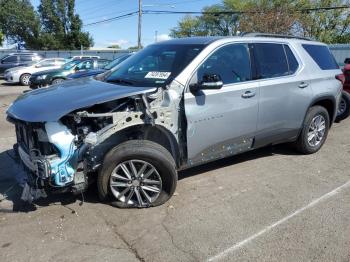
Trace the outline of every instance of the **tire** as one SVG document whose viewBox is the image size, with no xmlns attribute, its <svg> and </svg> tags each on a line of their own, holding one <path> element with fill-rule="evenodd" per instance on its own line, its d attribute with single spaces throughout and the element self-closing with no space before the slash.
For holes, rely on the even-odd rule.
<svg viewBox="0 0 350 262">
<path fill-rule="evenodd" d="M 320 150 L 327 138 L 328 133 L 330 124 L 330 120 L 328 112 L 324 107 L 320 106 L 312 106 L 308 111 L 302 127 L 302 129 L 297 141 L 296 142 L 296 147 L 299 152 L 305 154 L 311 154 L 315 153 Z M 313 125 L 317 119 L 321 119 L 324 123 L 322 132 L 318 132 L 314 130 L 312 130 L 315 125 Z M 309 142 L 309 139 L 312 137 L 314 138 Z M 322 130 L 320 128 L 316 130 Z"/>
<path fill-rule="evenodd" d="M 162 146 L 153 142 L 145 140 L 129 140 L 111 149 L 105 156 L 102 167 L 98 174 L 97 185 L 99 196 L 102 201 L 108 201 L 114 206 L 122 208 L 130 208 L 135 207 L 142 208 L 161 205 L 171 198 L 176 188 L 177 182 L 177 173 L 175 161 L 170 153 Z M 130 176 L 135 176 L 132 180 L 126 177 L 125 166 Z M 151 181 L 161 181 L 156 185 L 147 185 Z M 147 174 L 152 171 L 152 167 L 156 170 L 147 177 Z M 148 191 L 157 187 L 157 192 Z M 144 165 L 148 165 L 145 170 L 141 171 Z M 118 172 L 118 178 L 115 176 Z M 123 176 L 123 179 L 118 179 Z M 111 183 L 115 184 L 112 187 Z M 141 175 L 134 175 L 137 173 Z M 132 193 L 131 199 L 129 198 Z"/>
<path fill-rule="evenodd" d="M 29 81 L 31 74 L 25 73 L 26 74 L 22 74 L 20 77 L 20 84 L 24 86 L 28 86 L 29 85 Z"/>
<path fill-rule="evenodd" d="M 338 108 L 337 113 L 336 121 L 339 122 L 342 120 L 346 119 L 350 114 L 350 94 L 343 90 L 341 100 Z"/>
<path fill-rule="evenodd" d="M 61 78 L 57 78 L 53 80 L 51 84 L 53 85 L 58 84 L 64 81 L 66 79 Z"/>
</svg>

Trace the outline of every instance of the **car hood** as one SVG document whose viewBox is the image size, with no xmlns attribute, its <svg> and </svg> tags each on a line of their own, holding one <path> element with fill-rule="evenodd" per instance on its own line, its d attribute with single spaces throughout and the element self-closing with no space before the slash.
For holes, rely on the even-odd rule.
<svg viewBox="0 0 350 262">
<path fill-rule="evenodd" d="M 54 85 L 48 88 L 31 91 L 24 94 L 17 98 L 9 108 L 6 113 L 13 118 L 28 122 L 48 122 L 57 121 L 65 115 L 73 111 L 110 101 L 134 95 L 155 91 L 156 87 L 144 87 L 124 86 L 98 81 L 92 78 L 82 78 L 80 79 L 67 81 L 57 85 Z"/>
<path fill-rule="evenodd" d="M 88 70 L 75 73 L 68 75 L 68 78 L 76 79 L 77 78 L 89 76 L 93 76 L 104 72 L 107 70 L 101 69 L 97 69 L 93 70 Z"/>
</svg>

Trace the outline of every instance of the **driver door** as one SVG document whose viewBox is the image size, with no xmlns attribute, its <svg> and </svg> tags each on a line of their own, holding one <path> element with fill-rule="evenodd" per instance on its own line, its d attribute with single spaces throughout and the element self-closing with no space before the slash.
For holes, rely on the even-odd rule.
<svg viewBox="0 0 350 262">
<path fill-rule="evenodd" d="M 197 70 L 191 79 L 190 84 L 199 83 L 205 75 L 219 75 L 224 83 L 223 87 L 218 90 L 203 90 L 193 93 L 189 91 L 185 93 L 185 111 L 187 119 L 187 142 L 189 165 L 194 165 L 210 161 L 249 150 L 252 146 L 257 127 L 259 91 L 258 82 L 252 80 L 253 73 L 250 58 L 250 50 L 248 44 L 237 43 L 223 46 L 214 51 Z"/>
</svg>

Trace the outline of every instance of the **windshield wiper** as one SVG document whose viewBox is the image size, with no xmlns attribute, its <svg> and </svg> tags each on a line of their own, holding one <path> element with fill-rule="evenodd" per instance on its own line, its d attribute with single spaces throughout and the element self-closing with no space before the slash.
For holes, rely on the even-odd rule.
<svg viewBox="0 0 350 262">
<path fill-rule="evenodd" d="M 133 86 L 134 84 L 132 82 L 125 79 L 118 78 L 114 78 L 116 79 L 111 79 L 106 81 L 108 82 L 127 85 Z"/>
</svg>

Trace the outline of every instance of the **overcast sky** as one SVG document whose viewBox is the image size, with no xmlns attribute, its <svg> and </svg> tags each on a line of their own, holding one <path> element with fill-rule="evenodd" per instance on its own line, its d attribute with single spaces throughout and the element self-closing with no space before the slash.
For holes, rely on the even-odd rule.
<svg viewBox="0 0 350 262">
<path fill-rule="evenodd" d="M 117 44 L 124 48 L 137 45 L 137 14 L 135 16 L 107 23 L 84 27 L 84 30 L 90 32 L 94 39 L 95 43 L 95 47 L 106 47 L 112 44 Z M 76 11 L 80 16 L 84 24 L 87 24 L 121 15 L 135 11 L 137 11 L 138 5 L 138 0 L 76 0 Z M 145 14 L 143 17 L 142 42 L 144 46 L 155 41 L 155 31 L 158 31 L 158 39 L 163 40 L 168 38 L 169 30 L 173 27 L 177 25 L 177 21 L 184 15 L 155 15 Z M 222 2 L 219 0 L 143 0 L 143 10 L 162 10 L 185 11 L 200 11 L 205 6 Z M 39 6 L 40 0 L 30 0 L 35 7 Z"/>
</svg>

